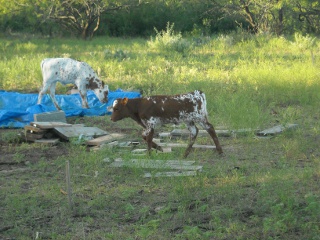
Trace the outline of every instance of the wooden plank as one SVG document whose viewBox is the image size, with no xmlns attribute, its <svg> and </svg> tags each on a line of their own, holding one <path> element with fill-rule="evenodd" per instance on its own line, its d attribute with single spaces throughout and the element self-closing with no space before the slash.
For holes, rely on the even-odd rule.
<svg viewBox="0 0 320 240">
<path fill-rule="evenodd" d="M 140 144 L 140 142 L 136 141 L 129 141 L 127 142 L 122 142 L 118 143 L 118 146 L 124 148 L 131 148 L 132 146 L 136 146 Z"/>
<path fill-rule="evenodd" d="M 144 176 L 145 178 L 158 177 L 174 177 L 191 176 L 195 176 L 197 175 L 197 171 L 186 171 L 180 172 L 180 171 L 178 172 L 158 172 L 154 174 L 149 173 L 145 173 Z"/>
<path fill-rule="evenodd" d="M 230 137 L 231 136 L 231 132 L 228 130 L 215 130 L 216 133 L 218 137 Z"/>
<path fill-rule="evenodd" d="M 28 141 L 34 142 L 35 140 L 43 138 L 44 135 L 42 134 L 31 133 L 27 133 L 23 135 L 23 138 Z"/>
<path fill-rule="evenodd" d="M 169 132 L 163 132 L 158 134 L 160 138 L 167 138 L 171 137 L 171 133 Z"/>
<path fill-rule="evenodd" d="M 31 122 L 30 125 L 36 127 L 37 127 L 41 129 L 52 129 L 56 127 L 70 127 L 74 125 L 62 122 Z"/>
<path fill-rule="evenodd" d="M 40 139 L 33 141 L 36 143 L 46 144 L 50 145 L 54 145 L 58 143 L 59 141 L 59 139 L 57 138 L 55 139 Z"/>
<path fill-rule="evenodd" d="M 98 146 L 106 143 L 113 142 L 113 141 L 121 139 L 126 137 L 126 135 L 124 134 L 116 133 L 112 133 L 107 135 L 106 135 L 90 140 L 86 142 L 87 145 L 91 145 Z"/>
<path fill-rule="evenodd" d="M 148 150 L 146 149 L 135 149 L 132 151 L 130 151 L 134 154 L 146 154 Z"/>
<path fill-rule="evenodd" d="M 260 136 L 273 135 L 281 133 L 286 129 L 294 128 L 298 126 L 298 124 L 288 124 L 286 125 L 278 125 L 271 128 L 266 129 L 257 133 L 258 136 Z"/>
<path fill-rule="evenodd" d="M 189 130 L 185 129 L 175 129 L 171 131 L 170 134 L 173 137 L 182 137 L 186 138 L 189 137 L 190 133 Z M 231 135 L 231 131 L 227 130 L 215 130 L 215 131 L 218 136 L 225 137 L 230 137 Z M 206 130 L 199 130 L 198 135 L 199 136 L 209 136 Z M 232 132 L 236 132 L 238 131 L 234 131 Z"/>
<path fill-rule="evenodd" d="M 153 140 L 152 141 L 157 144 L 163 142 L 163 139 L 157 138 L 153 138 Z"/>
<path fill-rule="evenodd" d="M 77 137 L 81 135 L 88 137 L 98 137 L 109 134 L 107 132 L 96 127 L 86 127 L 74 126 L 70 126 L 68 127 L 55 127 L 54 130 L 60 137 L 66 140 L 69 140 L 70 138 Z"/>
<path fill-rule="evenodd" d="M 162 143 L 158 144 L 159 146 L 164 147 L 170 147 L 174 148 L 177 147 L 181 147 L 185 148 L 189 145 L 188 144 L 180 143 Z M 210 149 L 215 149 L 216 147 L 212 145 L 203 145 L 195 144 L 194 143 L 193 148 Z"/>
<path fill-rule="evenodd" d="M 183 137 L 181 136 L 185 137 L 189 137 L 190 133 L 191 132 L 187 129 L 175 129 L 173 130 L 172 130 L 170 134 L 172 135 L 170 136 L 178 136 L 179 138 L 179 136 Z M 198 136 L 202 136 L 208 134 L 207 131 L 203 130 L 199 130 L 198 135 Z"/>
<path fill-rule="evenodd" d="M 167 169 L 184 170 L 202 171 L 202 166 L 185 165 L 181 164 L 168 164 L 165 162 L 157 162 L 152 160 L 148 161 L 140 160 L 134 160 L 136 159 L 129 161 L 116 161 L 110 164 L 109 166 L 114 167 L 133 167 L 140 168 L 159 169 Z"/>
<path fill-rule="evenodd" d="M 48 112 L 36 114 L 34 114 L 34 121 L 37 122 L 62 122 L 66 123 L 66 116 L 64 111 L 58 110 L 60 111 Z"/>
<path fill-rule="evenodd" d="M 189 166 L 187 165 L 192 165 L 196 162 L 192 160 L 156 160 L 140 159 L 131 159 L 132 162 L 140 162 L 142 161 L 147 162 L 151 162 L 149 161 L 156 163 L 154 164 L 164 165 L 162 164 L 171 165 L 184 165 Z"/>
<path fill-rule="evenodd" d="M 38 127 L 33 126 L 29 125 L 25 125 L 24 128 L 26 131 L 33 133 L 33 132 L 38 133 L 44 133 L 48 130 L 38 128 Z"/>
<path fill-rule="evenodd" d="M 162 147 L 162 150 L 164 151 L 160 152 L 162 151 L 158 151 L 158 153 L 166 153 L 172 152 L 172 151 L 171 147 Z"/>
</svg>

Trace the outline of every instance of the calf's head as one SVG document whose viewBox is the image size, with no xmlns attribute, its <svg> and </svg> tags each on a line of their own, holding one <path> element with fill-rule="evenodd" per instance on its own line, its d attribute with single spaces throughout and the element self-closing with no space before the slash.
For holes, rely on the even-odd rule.
<svg viewBox="0 0 320 240">
<path fill-rule="evenodd" d="M 109 109 L 112 111 L 111 120 L 114 122 L 118 121 L 129 116 L 130 114 L 130 113 L 127 107 L 128 98 L 122 98 L 124 99 L 118 98 L 120 99 L 116 99 L 113 103 L 112 109 Z"/>
<path fill-rule="evenodd" d="M 89 77 L 85 80 L 87 80 L 86 88 L 89 89 L 93 90 L 95 94 L 99 100 L 100 102 L 105 103 L 108 101 L 108 96 L 109 90 L 108 85 L 105 85 L 103 81 L 99 80 L 97 77 L 93 77 L 89 78 Z"/>
<path fill-rule="evenodd" d="M 108 101 L 108 94 L 109 92 L 108 85 L 104 85 L 104 86 L 100 88 L 94 89 L 95 94 L 98 98 L 100 102 L 105 103 Z"/>
</svg>

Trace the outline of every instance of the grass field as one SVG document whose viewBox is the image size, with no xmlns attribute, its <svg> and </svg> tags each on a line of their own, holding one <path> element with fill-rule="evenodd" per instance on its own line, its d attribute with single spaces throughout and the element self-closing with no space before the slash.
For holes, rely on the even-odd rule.
<svg viewBox="0 0 320 240">
<path fill-rule="evenodd" d="M 192 177 L 142 178 L 145 170 L 137 168 L 111 168 L 102 160 L 107 157 L 111 159 L 121 158 L 128 160 L 133 157 L 129 150 L 117 148 L 104 148 L 96 152 L 87 152 L 84 146 L 69 142 L 50 147 L 18 142 L 16 134 L 19 130 L 0 130 L 0 239 L 319 239 L 320 233 L 320 110 L 320 56 L 319 41 L 306 36 L 274 37 L 266 35 L 250 36 L 241 33 L 204 38 L 177 39 L 178 47 L 160 46 L 149 39 L 94 38 L 91 42 L 72 39 L 34 39 L 30 38 L 0 39 L 0 90 L 25 92 L 38 92 L 41 85 L 40 61 L 47 57 L 71 57 L 89 63 L 113 91 L 118 88 L 142 90 L 143 95 L 160 94 L 175 94 L 200 89 L 206 93 L 210 120 L 217 129 L 263 129 L 281 124 L 296 123 L 299 127 L 282 133 L 270 139 L 257 139 L 253 132 L 232 137 L 219 137 L 225 154 L 221 157 L 211 150 L 195 150 L 187 157 L 203 167 L 203 171 Z M 110 132 L 125 132 L 132 138 L 140 140 L 141 129 L 130 119 L 113 123 L 106 116 L 71 119 L 67 121 L 99 127 Z M 164 154 L 153 152 L 151 156 L 141 157 L 156 160 L 182 159 L 183 149 L 174 149 L 172 153 Z M 70 209 L 66 195 L 65 164 L 70 161 L 73 209 Z M 199 137 L 196 143 L 211 144 L 209 137 Z M 66 93 L 68 87 L 59 85 L 57 93 Z M 173 129 L 169 126 L 157 130 Z"/>
</svg>

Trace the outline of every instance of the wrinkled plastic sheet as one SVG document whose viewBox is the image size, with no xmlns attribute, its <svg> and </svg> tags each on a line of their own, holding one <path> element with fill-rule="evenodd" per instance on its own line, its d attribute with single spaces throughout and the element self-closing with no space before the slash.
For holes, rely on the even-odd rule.
<svg viewBox="0 0 320 240">
<path fill-rule="evenodd" d="M 37 104 L 38 94 L 27 94 L 15 92 L 8 92 L 0 89 L 0 128 L 22 128 L 26 125 L 30 124 L 30 122 L 34 121 L 34 114 L 57 111 L 49 95 L 48 94 L 43 97 L 41 104 Z M 107 111 L 107 107 L 113 104 L 113 101 L 118 98 L 128 97 L 129 98 L 137 98 L 141 96 L 139 92 L 130 92 L 119 89 L 115 91 L 109 91 L 108 102 L 103 104 L 98 99 L 92 90 L 88 91 L 87 96 L 89 107 L 89 109 L 82 108 L 80 95 L 78 93 L 67 95 L 56 95 L 56 99 L 59 105 L 66 115 L 66 117 L 79 116 L 79 117 L 86 116 L 102 116 L 111 113 Z"/>
</svg>

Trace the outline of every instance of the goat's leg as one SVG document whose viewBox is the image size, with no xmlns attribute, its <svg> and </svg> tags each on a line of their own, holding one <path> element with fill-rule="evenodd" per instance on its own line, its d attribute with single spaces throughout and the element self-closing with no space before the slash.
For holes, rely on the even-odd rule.
<svg viewBox="0 0 320 240">
<path fill-rule="evenodd" d="M 50 93 L 51 98 L 55 106 L 58 110 L 62 110 L 61 109 L 57 102 L 55 97 L 55 93 L 56 83 L 54 82 L 55 83 L 51 83 L 49 91 Z"/>
<path fill-rule="evenodd" d="M 184 154 L 184 158 L 186 158 L 188 156 L 192 149 L 192 147 L 195 142 L 196 138 L 198 134 L 198 129 L 194 123 L 195 122 L 190 122 L 192 123 L 188 123 L 188 129 L 190 132 L 190 138 L 189 143 L 186 150 Z"/>
</svg>

